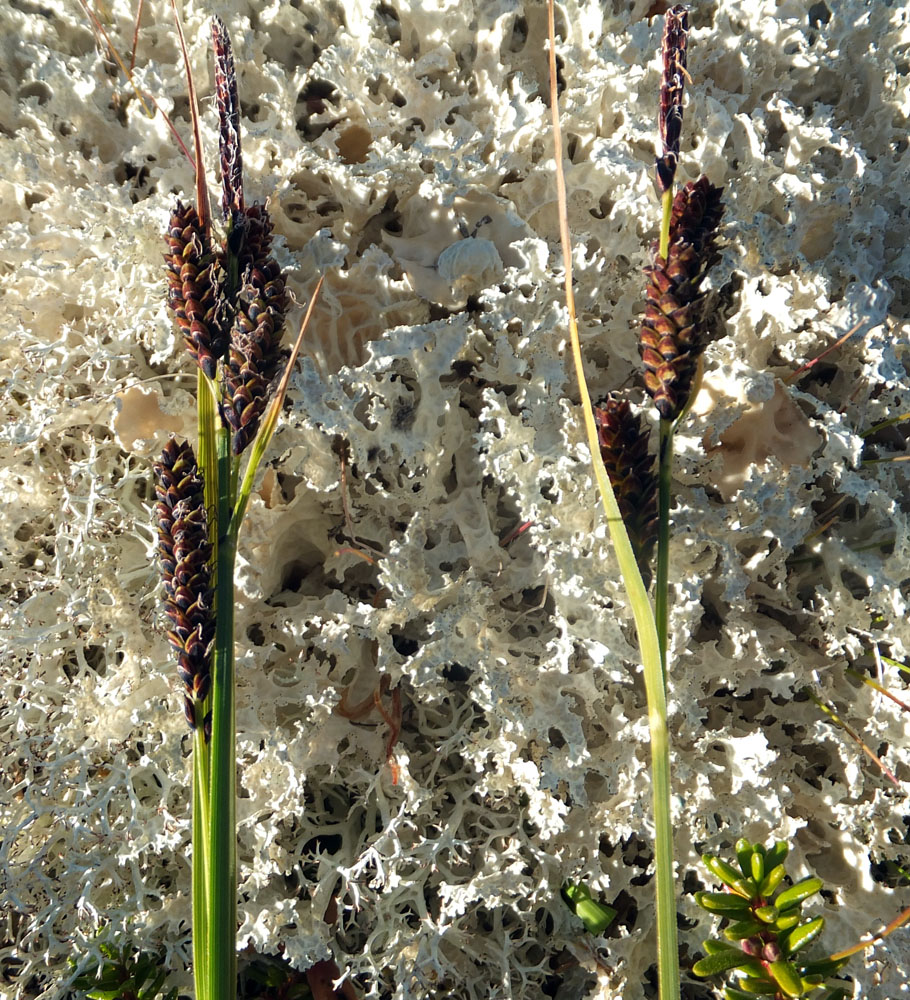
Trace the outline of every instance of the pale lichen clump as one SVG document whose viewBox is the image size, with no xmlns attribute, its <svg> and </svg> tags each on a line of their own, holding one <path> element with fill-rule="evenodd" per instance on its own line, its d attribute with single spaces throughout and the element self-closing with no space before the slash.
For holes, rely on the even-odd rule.
<svg viewBox="0 0 910 1000">
<path fill-rule="evenodd" d="M 369 6 L 293 3 L 218 10 L 230 27 L 244 95 L 244 166 L 275 225 L 273 255 L 302 302 L 323 270 L 327 281 L 266 476 L 241 535 L 238 607 L 241 943 L 307 967 L 330 954 L 370 997 L 534 998 L 555 983 L 594 998 L 640 995 L 654 956 L 645 706 L 626 601 L 595 502 L 564 345 L 541 7 L 413 1 Z M 874 650 L 901 659 L 908 653 L 906 465 L 862 465 L 863 430 L 910 410 L 901 346 L 908 336 L 907 251 L 895 220 L 907 213 L 905 129 L 897 55 L 906 41 L 898 4 L 732 2 L 698 7 L 690 18 L 686 118 L 676 183 L 707 175 L 726 190 L 722 256 L 709 281 L 715 294 L 703 397 L 677 435 L 671 697 L 682 915 L 695 922 L 698 855 L 730 841 L 793 838 L 793 862 L 819 872 L 833 892 L 826 945 L 846 948 L 906 902 L 879 873 L 905 854 L 906 808 L 853 744 L 795 695 L 814 682 L 875 748 L 907 746 L 907 716 L 851 681 L 843 669 Z M 91 955 L 99 926 L 164 954 L 176 985 L 189 983 L 189 771 L 185 721 L 158 605 L 149 467 L 169 436 L 192 428 L 195 373 L 162 301 L 159 235 L 177 198 L 193 192 L 192 172 L 160 118 L 147 118 L 129 84 L 110 72 L 76 6 L 56 5 L 51 19 L 8 4 L 1 14 L 9 73 L 0 83 L 0 242 L 7 269 L 2 377 L 0 662 L 3 680 L 0 900 L 14 918 L 0 949 L 13 995 L 64 998 L 70 958 Z M 641 281 L 658 214 L 651 181 L 660 24 L 640 4 L 562 6 L 558 32 L 578 310 L 593 395 L 633 383 Z M 151 2 L 142 20 L 136 75 L 185 132 L 185 85 L 166 3 Z M 386 674 L 403 694 L 397 785 L 386 762 L 387 727 L 377 711 L 354 721 L 334 711 L 346 690 L 370 692 Z M 893 998 L 910 977 L 907 940 L 896 935 L 850 971 L 867 1000 Z M 579 879 L 621 910 L 610 939 L 592 944 L 558 897 L 563 880 Z M 792 385 L 781 379 L 862 320 L 851 342 Z M 210 26 L 200 9 L 185 24 L 200 65 Z M 128 51 L 133 10 L 115 4 L 111 36 Z M 693 955 L 708 928 L 685 924 L 680 938 Z M 871 439 L 886 458 L 903 442 L 886 434 Z M 206 105 L 203 124 L 212 147 L 216 111 Z M 323 919 L 334 894 L 341 916 L 333 926 Z"/>
</svg>

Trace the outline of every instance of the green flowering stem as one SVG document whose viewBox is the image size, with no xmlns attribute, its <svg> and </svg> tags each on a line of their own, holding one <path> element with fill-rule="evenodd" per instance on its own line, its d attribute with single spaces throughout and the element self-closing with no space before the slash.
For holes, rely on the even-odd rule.
<svg viewBox="0 0 910 1000">
<path fill-rule="evenodd" d="M 199 1000 L 209 997 L 208 968 L 206 956 L 211 955 L 210 938 L 208 889 L 211 877 L 207 833 L 210 825 L 209 804 L 209 750 L 204 733 L 204 726 L 199 726 L 194 730 L 193 738 L 192 877 L 193 963 Z"/>
<path fill-rule="evenodd" d="M 194 971 L 198 1000 L 211 1000 L 208 956 L 212 955 L 211 940 L 211 839 L 209 833 L 211 826 L 211 757 L 204 724 L 199 724 L 193 732 L 192 829 L 192 913 L 193 927 L 192 942 Z M 215 384 L 197 367 L 197 407 L 198 463 L 203 475 L 205 505 L 208 511 L 216 510 L 218 501 L 218 469 L 216 449 L 216 423 Z M 218 531 L 216 518 L 209 518 L 209 538 L 212 548 L 212 568 L 218 566 Z M 201 711 L 203 719 L 211 702 L 210 698 Z"/>
<path fill-rule="evenodd" d="M 670 535 L 670 508 L 672 496 L 672 471 L 674 422 L 661 418 L 659 427 L 658 476 L 658 538 L 655 595 L 655 618 L 658 637 L 663 678 L 666 686 L 669 628 L 669 557 Z"/>
<path fill-rule="evenodd" d="M 209 930 L 206 953 L 205 984 L 210 991 L 208 1000 L 225 1000 L 236 995 L 236 935 L 237 913 L 235 708 L 233 637 L 234 611 L 234 569 L 237 537 L 228 530 L 234 505 L 230 487 L 235 475 L 231 450 L 231 436 L 228 428 L 220 428 L 217 434 L 218 499 L 217 503 L 218 545 L 216 568 L 216 627 L 212 677 L 212 694 L 210 812 L 208 831 L 208 880 Z"/>
<path fill-rule="evenodd" d="M 218 501 L 218 481 L 216 431 L 216 384 L 204 374 L 201 369 L 197 368 L 197 420 L 198 442 L 198 464 L 203 475 L 206 510 L 216 510 Z M 209 540 L 212 546 L 212 561 L 213 567 L 217 560 L 218 531 L 216 521 L 213 517 L 209 522 Z"/>
</svg>

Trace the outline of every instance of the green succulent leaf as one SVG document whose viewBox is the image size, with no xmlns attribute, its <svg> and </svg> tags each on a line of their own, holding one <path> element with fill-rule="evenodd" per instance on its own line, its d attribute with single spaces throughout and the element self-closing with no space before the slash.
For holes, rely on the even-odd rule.
<svg viewBox="0 0 910 1000">
<path fill-rule="evenodd" d="M 695 892 L 695 899 L 698 905 L 709 912 L 727 915 L 732 914 L 746 914 L 749 909 L 748 900 L 737 894 L 722 892 L 702 892 Z"/>
<path fill-rule="evenodd" d="M 806 991 L 802 980 L 796 967 L 791 962 L 780 960 L 769 964 L 768 970 L 784 994 L 789 997 L 802 997 Z"/>
<path fill-rule="evenodd" d="M 726 987 L 723 992 L 724 1000 L 754 1000 L 754 995 L 732 987 Z"/>
<path fill-rule="evenodd" d="M 724 935 L 728 940 L 737 941 L 751 937 L 764 931 L 768 928 L 764 925 L 751 917 L 745 920 L 735 922 L 723 930 Z"/>
<path fill-rule="evenodd" d="M 740 838 L 736 843 L 734 848 L 743 877 L 747 878 L 751 877 L 751 859 L 753 852 L 753 845 L 745 838 Z"/>
<path fill-rule="evenodd" d="M 589 900 L 592 898 L 590 891 L 584 884 L 567 882 L 562 886 L 560 891 L 563 899 L 570 908 L 580 901 Z"/>
<path fill-rule="evenodd" d="M 789 844 L 785 841 L 777 841 L 773 847 L 767 852 L 765 858 L 766 870 L 770 871 L 774 868 L 784 863 L 789 853 Z"/>
<path fill-rule="evenodd" d="M 729 942 L 717 939 L 707 939 L 702 944 L 703 949 L 708 955 L 712 955 L 731 951 L 739 955 L 743 954 L 741 948 Z"/>
<path fill-rule="evenodd" d="M 698 961 L 692 966 L 692 971 L 696 976 L 705 977 L 716 975 L 734 968 L 739 968 L 750 959 L 740 950 L 736 949 L 708 955 Z"/>
<path fill-rule="evenodd" d="M 753 912 L 760 921 L 766 924 L 774 924 L 780 915 L 778 908 L 774 905 L 767 905 L 765 906 L 756 908 Z"/>
<path fill-rule="evenodd" d="M 755 891 L 748 881 L 744 880 L 740 874 L 735 868 L 716 856 L 706 855 L 702 857 L 706 866 L 719 880 L 739 894 L 750 899 L 755 895 Z"/>
<path fill-rule="evenodd" d="M 748 977 L 741 979 L 737 982 L 737 986 L 747 997 L 751 998 L 757 996 L 774 996 L 778 990 L 778 986 L 774 981 L 767 978 Z"/>
<path fill-rule="evenodd" d="M 765 875 L 765 860 L 764 855 L 756 852 L 751 856 L 750 867 L 750 873 L 752 878 L 757 884 L 761 884 Z"/>
<path fill-rule="evenodd" d="M 768 871 L 765 877 L 760 884 L 759 889 L 759 894 L 766 897 L 772 895 L 780 885 L 786 874 L 784 865 L 780 864 Z"/>
<path fill-rule="evenodd" d="M 800 904 L 807 898 L 820 890 L 823 886 L 823 881 L 817 877 L 808 877 L 780 893 L 775 901 L 778 908 L 782 912 Z"/>
<path fill-rule="evenodd" d="M 580 901 L 576 906 L 575 913 L 582 920 L 587 931 L 596 936 L 600 936 L 613 921 L 617 914 L 616 910 L 595 900 Z"/>
<path fill-rule="evenodd" d="M 837 959 L 826 958 L 807 963 L 801 966 L 803 976 L 810 976 L 819 975 L 826 979 L 834 975 L 847 965 L 849 961 L 849 957 Z"/>
<path fill-rule="evenodd" d="M 581 919 L 587 932 L 599 937 L 615 918 L 617 911 L 611 907 L 596 900 L 592 896 L 589 889 L 583 884 L 566 883 L 561 890 L 562 897 L 573 913 Z"/>
<path fill-rule="evenodd" d="M 801 973 L 803 984 L 808 987 L 814 988 L 823 985 L 826 977 L 818 975 L 805 975 L 803 969 Z"/>
<path fill-rule="evenodd" d="M 775 928 L 779 931 L 784 931 L 796 926 L 799 922 L 800 918 L 800 913 L 797 911 L 785 913 L 779 916 L 775 923 Z"/>
<path fill-rule="evenodd" d="M 780 936 L 779 943 L 785 954 L 792 955 L 816 939 L 824 927 L 825 921 L 823 917 L 818 917 L 788 931 Z"/>
</svg>

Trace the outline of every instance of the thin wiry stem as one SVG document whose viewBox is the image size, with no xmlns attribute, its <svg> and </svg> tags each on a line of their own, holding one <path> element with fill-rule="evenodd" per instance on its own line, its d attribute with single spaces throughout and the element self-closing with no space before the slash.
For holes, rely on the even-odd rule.
<svg viewBox="0 0 910 1000">
<path fill-rule="evenodd" d="M 210 223 L 210 210 L 208 200 L 208 190 L 203 165 L 201 131 L 198 113 L 198 99 L 187 47 L 175 0 L 170 0 L 186 73 L 189 103 L 192 113 L 193 136 L 195 156 L 196 204 L 200 225 L 205 233 L 209 233 Z"/>
</svg>

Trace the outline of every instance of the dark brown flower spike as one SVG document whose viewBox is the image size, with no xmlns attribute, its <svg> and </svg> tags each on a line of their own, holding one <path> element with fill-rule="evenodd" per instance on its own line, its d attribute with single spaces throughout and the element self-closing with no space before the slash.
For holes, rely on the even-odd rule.
<svg viewBox="0 0 910 1000">
<path fill-rule="evenodd" d="M 167 302 L 174 315 L 189 351 L 204 373 L 214 379 L 217 359 L 226 351 L 226 338 L 219 287 L 221 267 L 220 254 L 215 251 L 194 207 L 184 205 L 178 201 L 171 216 L 166 237 L 168 251 L 165 255 L 169 285 Z"/>
<path fill-rule="evenodd" d="M 235 219 L 234 226 L 243 229 L 243 239 L 239 257 L 240 273 L 243 274 L 248 268 L 260 265 L 270 258 L 273 228 L 267 208 L 263 205 L 256 203 L 245 208 L 243 215 Z"/>
<path fill-rule="evenodd" d="M 272 257 L 267 258 L 247 268 L 239 295 L 225 376 L 226 396 L 222 408 L 223 417 L 233 430 L 232 449 L 235 455 L 240 455 L 254 438 L 269 397 L 270 384 L 278 373 L 282 358 L 279 344 L 288 303 L 284 277 L 280 267 Z"/>
<path fill-rule="evenodd" d="M 205 720 L 199 717 L 211 687 L 210 659 L 215 632 L 215 623 L 209 561 L 211 556 L 202 478 L 191 446 L 171 438 L 155 466 L 157 503 L 156 508 L 160 570 L 165 594 L 165 611 L 172 623 L 167 637 L 177 653 L 178 673 L 185 688 L 184 707 L 187 720 L 192 729 Z"/>
<path fill-rule="evenodd" d="M 244 214 L 243 178 L 240 127 L 240 109 L 235 67 L 229 34 L 223 21 L 215 14 L 212 23 L 216 100 L 218 109 L 220 134 L 219 144 L 222 184 L 222 214 L 225 221 Z"/>
<path fill-rule="evenodd" d="M 656 161 L 656 175 L 658 190 L 663 193 L 672 187 L 680 152 L 680 140 L 683 118 L 683 97 L 687 55 L 688 14 L 685 5 L 678 4 L 667 10 L 661 49 L 663 66 L 662 70 L 658 124 L 661 143 L 661 152 Z"/>
<path fill-rule="evenodd" d="M 668 259 L 659 258 L 657 243 L 653 249 L 655 261 L 644 269 L 648 282 L 646 290 L 646 308 L 640 332 L 639 349 L 645 370 L 644 382 L 663 420 L 675 420 L 683 411 L 688 401 L 698 358 L 705 345 L 705 296 L 700 291 L 701 282 L 717 255 L 716 234 L 723 211 L 721 197 L 723 188 L 713 186 L 704 175 L 696 182 L 690 182 L 675 195 L 671 214 Z"/>
<path fill-rule="evenodd" d="M 648 448 L 650 434 L 648 428 L 643 428 L 640 417 L 633 413 L 628 402 L 612 394 L 599 406 L 594 407 L 594 417 L 597 425 L 601 456 L 615 493 L 616 498 L 645 586 L 650 585 L 651 575 L 650 564 L 658 534 L 657 503 L 658 478 L 654 470 L 654 459 Z"/>
</svg>

